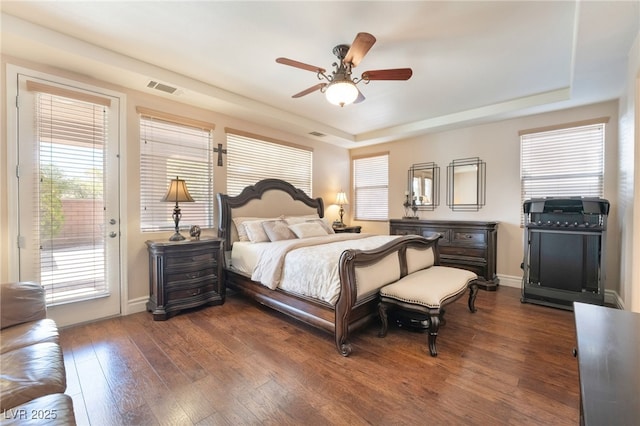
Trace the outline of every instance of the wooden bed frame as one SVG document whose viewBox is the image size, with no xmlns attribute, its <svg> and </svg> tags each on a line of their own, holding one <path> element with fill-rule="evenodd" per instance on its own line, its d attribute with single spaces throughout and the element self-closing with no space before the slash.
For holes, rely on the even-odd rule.
<svg viewBox="0 0 640 426">
<path fill-rule="evenodd" d="M 290 293 L 279 289 L 273 290 L 236 271 L 225 262 L 225 281 L 227 286 L 254 299 L 260 303 L 305 323 L 334 334 L 336 346 L 340 354 L 347 356 L 353 351 L 348 339 L 350 332 L 362 326 L 372 319 L 378 316 L 378 293 L 374 292 L 358 301 L 355 268 L 370 265 L 396 251 L 403 250 L 410 246 L 422 249 L 428 248 L 438 243 L 422 237 L 414 236 L 401 237 L 374 250 L 346 250 L 340 257 L 339 269 L 341 292 L 335 307 L 323 301 Z M 275 217 L 286 215 L 316 214 L 320 217 L 324 217 L 324 204 L 321 198 L 310 198 L 301 190 L 284 181 L 276 179 L 266 179 L 244 189 L 240 195 L 234 197 L 218 193 L 219 211 L 219 237 L 224 238 L 224 249 L 226 254 L 230 253 L 235 235 L 232 231 L 234 217 L 246 216 L 251 217 Z M 293 211 L 281 197 L 276 206 L 264 206 L 266 195 L 273 192 L 287 194 L 294 206 Z M 401 275 L 406 275 L 406 264 Z"/>
</svg>

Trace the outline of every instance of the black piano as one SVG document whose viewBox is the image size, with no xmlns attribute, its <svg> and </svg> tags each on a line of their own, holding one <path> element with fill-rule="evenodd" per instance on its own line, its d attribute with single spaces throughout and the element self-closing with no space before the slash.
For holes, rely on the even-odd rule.
<svg viewBox="0 0 640 426">
<path fill-rule="evenodd" d="M 604 305 L 605 242 L 607 221 L 610 205 L 608 201 L 602 198 L 572 197 L 549 197 L 528 200 L 523 203 L 525 222 L 524 260 L 522 266 L 524 270 L 521 301 L 551 306 L 571 310 L 574 302 L 579 302 Z"/>
</svg>

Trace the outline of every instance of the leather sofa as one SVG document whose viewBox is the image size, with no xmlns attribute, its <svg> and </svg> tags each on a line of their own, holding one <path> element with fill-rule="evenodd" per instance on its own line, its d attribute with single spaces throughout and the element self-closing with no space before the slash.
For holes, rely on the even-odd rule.
<svg viewBox="0 0 640 426">
<path fill-rule="evenodd" d="M 21 424 L 75 425 L 75 420 L 71 398 L 64 394 L 66 387 L 66 374 L 57 326 L 53 320 L 46 318 L 45 290 L 36 282 L 0 283 L 0 425 Z"/>
</svg>

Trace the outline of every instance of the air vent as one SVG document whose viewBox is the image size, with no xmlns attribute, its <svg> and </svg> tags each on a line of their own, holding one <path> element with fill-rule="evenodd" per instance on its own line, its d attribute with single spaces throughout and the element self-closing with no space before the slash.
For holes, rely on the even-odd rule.
<svg viewBox="0 0 640 426">
<path fill-rule="evenodd" d="M 324 137 L 327 135 L 316 131 L 313 131 L 309 133 L 310 135 L 318 137 Z"/>
<path fill-rule="evenodd" d="M 178 90 L 176 87 L 174 87 L 161 83 L 151 80 L 147 85 L 148 88 L 150 88 L 162 91 L 166 93 L 173 94 Z"/>
</svg>

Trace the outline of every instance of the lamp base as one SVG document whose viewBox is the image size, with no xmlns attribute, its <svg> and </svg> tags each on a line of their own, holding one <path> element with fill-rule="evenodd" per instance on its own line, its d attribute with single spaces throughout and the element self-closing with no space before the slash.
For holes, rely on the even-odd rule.
<svg viewBox="0 0 640 426">
<path fill-rule="evenodd" d="M 169 241 L 180 241 L 185 240 L 185 237 L 183 236 L 178 232 L 176 232 L 170 237 Z"/>
</svg>

